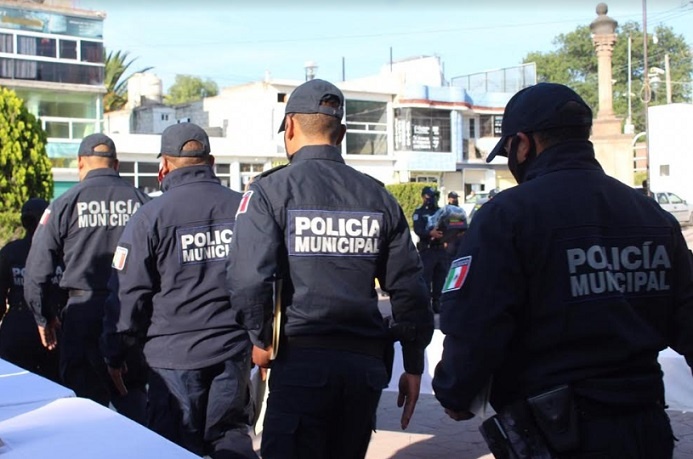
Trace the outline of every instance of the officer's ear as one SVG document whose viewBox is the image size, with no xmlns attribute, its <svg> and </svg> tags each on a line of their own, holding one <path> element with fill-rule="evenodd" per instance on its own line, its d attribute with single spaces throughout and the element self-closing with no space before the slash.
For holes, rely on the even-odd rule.
<svg viewBox="0 0 693 459">
<path fill-rule="evenodd" d="M 530 139 L 528 134 L 521 132 L 516 133 L 517 149 L 517 160 L 518 164 L 522 163 L 526 160 L 530 153 L 532 148 L 532 140 Z"/>
<path fill-rule="evenodd" d="M 341 124 L 340 127 L 340 133 L 336 142 L 334 143 L 337 145 L 341 145 L 342 142 L 345 136 L 347 129 L 347 127 L 343 124 Z"/>
<path fill-rule="evenodd" d="M 115 159 L 114 158 L 112 168 L 116 171 L 120 170 L 119 169 L 119 160 Z"/>
<path fill-rule="evenodd" d="M 211 154 L 208 155 L 207 164 L 210 166 L 214 166 L 215 162 L 215 157 Z"/>
</svg>

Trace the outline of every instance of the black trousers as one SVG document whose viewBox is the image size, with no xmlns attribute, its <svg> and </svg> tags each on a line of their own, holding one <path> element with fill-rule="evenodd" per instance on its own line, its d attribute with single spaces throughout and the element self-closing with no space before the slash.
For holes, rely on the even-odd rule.
<svg viewBox="0 0 693 459">
<path fill-rule="evenodd" d="M 619 415 L 601 416 L 593 416 L 585 415 L 581 422 L 581 452 L 560 456 L 563 459 L 671 459 L 673 455 L 674 438 L 669 419 L 663 408 L 654 408 L 646 410 Z"/>
<path fill-rule="evenodd" d="M 423 266 L 423 274 L 431 295 L 431 303 L 434 312 L 438 313 L 440 301 L 441 293 L 450 265 L 450 259 L 449 255 L 441 245 L 440 247 L 427 248 L 421 251 L 420 254 Z"/>
<path fill-rule="evenodd" d="M 257 459 L 248 431 L 254 412 L 249 390 L 250 358 L 249 351 L 206 368 L 189 370 L 150 368 L 149 393 L 148 426 L 154 431 L 192 452 L 201 456 L 207 454 L 216 459 Z"/>
<path fill-rule="evenodd" d="M 383 360 L 368 355 L 336 350 L 292 348 L 285 347 L 277 360 L 273 363 L 269 383 L 269 396 L 262 436 L 262 459 L 357 459 L 365 457 L 372 430 L 375 426 L 375 414 L 382 391 L 387 385 L 389 380 Z"/>
<path fill-rule="evenodd" d="M 145 424 L 147 399 L 146 392 L 146 366 L 140 350 L 134 350 L 126 356 L 128 371 L 124 376 L 124 381 L 128 390 L 127 396 L 120 396 L 110 378 L 99 345 L 99 341 L 103 325 L 103 306 L 106 298 L 105 294 L 96 294 L 87 291 L 83 296 L 71 297 L 62 314 L 62 332 L 59 338 L 60 346 L 60 372 L 62 382 L 76 393 L 78 397 L 88 398 L 107 407 L 111 402 L 119 413 L 141 424 Z"/>
<path fill-rule="evenodd" d="M 35 320 L 32 313 L 26 305 L 11 305 L 0 325 L 0 357 L 27 370 L 59 383 L 59 355 L 57 350 L 49 351 L 42 345 Z"/>
</svg>

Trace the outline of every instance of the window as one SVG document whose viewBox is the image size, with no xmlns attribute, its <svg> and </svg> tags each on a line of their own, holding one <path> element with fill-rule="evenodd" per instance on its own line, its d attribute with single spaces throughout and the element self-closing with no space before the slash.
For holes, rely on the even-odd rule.
<svg viewBox="0 0 693 459">
<path fill-rule="evenodd" d="M 81 41 L 81 61 L 83 62 L 104 63 L 103 52 L 103 44 L 99 42 Z"/>
<path fill-rule="evenodd" d="M 496 115 L 482 115 L 479 117 L 480 123 L 480 132 L 479 137 L 501 137 L 502 116 Z"/>
<path fill-rule="evenodd" d="M 451 152 L 451 131 L 450 110 L 446 110 L 423 108 L 401 108 L 396 111 L 395 149 L 399 151 L 404 150 L 436 152 Z"/>
<path fill-rule="evenodd" d="M 64 59 L 77 59 L 77 42 L 70 40 L 60 40 L 60 53 L 59 58 Z"/>
<path fill-rule="evenodd" d="M 161 114 L 161 120 L 164 121 L 168 121 L 169 119 L 169 114 Z"/>
<path fill-rule="evenodd" d="M 286 101 L 286 93 L 281 93 L 281 92 L 277 94 L 277 102 L 280 103 L 285 103 Z"/>
<path fill-rule="evenodd" d="M 388 151 L 387 144 L 387 103 L 383 102 L 352 100 L 346 100 L 345 106 L 347 130 L 346 139 L 346 154 L 373 155 L 386 155 Z"/>
<path fill-rule="evenodd" d="M 0 33 L 0 52 L 5 53 L 14 53 L 13 46 L 13 35 L 10 34 Z"/>
<path fill-rule="evenodd" d="M 672 204 L 681 204 L 685 201 L 675 194 L 671 193 L 668 193 L 669 202 Z"/>
<path fill-rule="evenodd" d="M 416 176 L 410 178 L 410 182 L 423 183 L 428 183 L 437 184 L 438 182 L 438 178 L 433 176 Z"/>
<path fill-rule="evenodd" d="M 657 193 L 657 200 L 659 204 L 668 204 L 669 202 L 667 197 L 665 193 Z"/>
<path fill-rule="evenodd" d="M 664 177 L 665 176 L 670 176 L 669 165 L 660 165 L 660 176 Z"/>
<path fill-rule="evenodd" d="M 476 137 L 476 119 L 474 118 L 470 118 L 469 121 L 469 125 L 468 138 L 473 139 Z"/>
</svg>

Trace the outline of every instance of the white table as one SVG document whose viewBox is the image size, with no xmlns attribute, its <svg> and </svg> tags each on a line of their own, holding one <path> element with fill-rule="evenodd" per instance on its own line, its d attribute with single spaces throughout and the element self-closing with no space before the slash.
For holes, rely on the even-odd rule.
<svg viewBox="0 0 693 459">
<path fill-rule="evenodd" d="M 90 400 L 75 397 L 58 399 L 34 410 L 0 422 L 0 438 L 5 444 L 0 450 L 0 456 L 4 459 L 32 459 L 46 457 L 57 459 L 116 459 L 148 459 L 155 458 L 178 459 L 191 459 L 199 457 L 127 418 Z"/>
<path fill-rule="evenodd" d="M 668 347 L 659 354 L 659 361 L 664 373 L 664 378 L 666 401 L 670 410 L 683 411 L 693 411 L 693 376 L 684 358 Z M 435 330 L 431 342 L 425 352 L 425 367 L 421 383 L 421 394 L 433 394 L 432 381 L 435 367 L 440 360 L 442 354 L 444 335 L 440 330 Z M 400 346 L 395 344 L 395 359 L 393 367 L 393 376 L 387 390 L 396 392 L 400 373 L 404 371 Z"/>
<path fill-rule="evenodd" d="M 37 408 L 57 399 L 68 397 L 75 397 L 75 393 L 69 389 L 19 367 L 4 360 L 0 359 L 0 421 Z"/>
</svg>

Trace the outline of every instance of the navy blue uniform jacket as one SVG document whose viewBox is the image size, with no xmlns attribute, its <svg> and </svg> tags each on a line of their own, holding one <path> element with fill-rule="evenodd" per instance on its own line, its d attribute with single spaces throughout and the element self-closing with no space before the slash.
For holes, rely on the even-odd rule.
<svg viewBox="0 0 693 459">
<path fill-rule="evenodd" d="M 379 311 L 374 281 L 377 277 L 383 290 L 389 293 L 395 323 L 410 325 L 412 334 L 402 343 L 405 371 L 419 375 L 423 370 L 423 354 L 432 334 L 432 315 L 419 257 L 412 242 L 407 222 L 399 205 L 380 183 L 346 165 L 337 146 L 304 146 L 293 155 L 290 165 L 254 181 L 245 195 L 239 211 L 228 271 L 228 282 L 233 306 L 255 345 L 264 348 L 270 344 L 269 336 L 273 314 L 273 282 L 277 273 L 284 278 L 285 334 L 289 338 L 299 336 L 341 336 L 349 338 L 388 339 L 388 330 Z"/>
<path fill-rule="evenodd" d="M 44 297 L 50 295 L 50 284 L 56 273 L 56 268 L 64 261 L 65 269 L 59 286 L 65 289 L 88 290 L 106 292 L 111 270 L 111 263 L 117 242 L 126 224 L 137 209 L 150 198 L 120 177 L 114 169 L 100 168 L 88 172 L 84 179 L 51 203 L 43 215 L 34 236 L 26 263 L 24 282 L 25 299 L 33 311 L 38 324 L 43 325 L 52 318 L 43 315 L 49 309 L 43 307 Z M 103 310 L 93 310 L 93 317 L 84 319 L 101 319 Z"/>
<path fill-rule="evenodd" d="M 248 348 L 249 344 L 245 331 L 236 324 L 225 285 L 225 266 L 234 229 L 235 215 L 242 195 L 221 185 L 210 166 L 190 166 L 171 171 L 162 182 L 163 194 L 142 207 L 127 226 L 118 244 L 112 263 L 119 279 L 111 285 L 118 286 L 120 305 L 112 294 L 109 298 L 107 315 L 116 325 L 105 323 L 104 334 L 123 334 L 123 343 L 135 343 L 145 335 L 144 353 L 150 367 L 185 370 L 204 368 L 223 361 Z M 117 366 L 122 357 L 122 348 L 106 335 L 107 348 L 103 350 L 110 366 Z"/>
<path fill-rule="evenodd" d="M 443 357 L 435 372 L 433 388 L 443 407 L 464 411 L 493 374 L 491 405 L 497 410 L 514 401 L 563 384 L 572 384 L 579 396 L 614 405 L 644 405 L 663 400 L 663 385 L 657 354 L 669 345 L 693 362 L 693 280 L 691 258 L 678 223 L 654 201 L 605 174 L 594 155 L 592 144 L 584 140 L 558 144 L 541 153 L 527 171 L 527 181 L 496 196 L 479 210 L 463 239 L 449 272 L 442 300 L 441 329 L 445 335 Z"/>
</svg>

